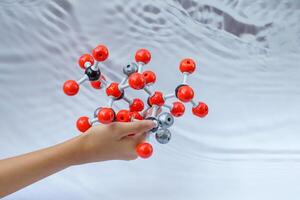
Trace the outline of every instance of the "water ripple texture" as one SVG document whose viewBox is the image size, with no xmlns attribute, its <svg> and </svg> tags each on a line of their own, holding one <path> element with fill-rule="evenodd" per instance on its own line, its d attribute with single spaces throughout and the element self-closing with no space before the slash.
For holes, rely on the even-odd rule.
<svg viewBox="0 0 300 200">
<path fill-rule="evenodd" d="M 83 86 L 79 95 L 71 98 L 64 95 L 61 86 L 66 79 L 80 77 L 82 73 L 76 62 L 78 57 L 100 43 L 106 44 L 110 51 L 110 57 L 104 65 L 104 72 L 113 80 L 120 81 L 122 66 L 133 60 L 134 52 L 141 47 L 148 48 L 152 53 L 152 62 L 146 67 L 157 72 L 157 88 L 170 93 L 179 82 L 181 77 L 178 69 L 179 61 L 185 57 L 192 57 L 197 61 L 198 69 L 188 82 L 196 91 L 196 98 L 209 104 L 210 112 L 206 119 L 194 118 L 190 111 L 182 118 L 178 119 L 172 129 L 173 137 L 169 145 L 160 145 L 154 142 L 155 156 L 148 160 L 138 160 L 130 163 L 117 161 L 74 167 L 62 172 L 12 195 L 8 199 L 129 199 L 172 199 L 176 200 L 187 199 L 245 199 L 298 199 L 300 179 L 300 1 L 290 0 L 170 0 L 90 1 L 56 0 L 1 0 L 0 5 L 0 134 L 0 159 L 31 151 L 61 142 L 78 134 L 73 123 L 79 116 L 91 114 L 95 108 L 106 103 L 105 94 Z"/>
</svg>

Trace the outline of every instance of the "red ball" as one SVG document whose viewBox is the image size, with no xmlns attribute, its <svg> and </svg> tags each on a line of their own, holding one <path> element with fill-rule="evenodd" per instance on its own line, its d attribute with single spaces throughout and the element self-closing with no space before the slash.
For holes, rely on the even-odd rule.
<svg viewBox="0 0 300 200">
<path fill-rule="evenodd" d="M 160 106 L 164 105 L 165 101 L 164 96 L 163 98 L 163 93 L 158 91 L 154 91 L 156 92 L 150 97 L 149 96 L 148 102 L 152 107 L 152 105 L 156 105 Z"/>
<path fill-rule="evenodd" d="M 102 87 L 102 82 L 99 80 L 95 81 L 90 81 L 91 86 L 96 89 L 101 89 Z M 102 74 L 100 78 L 101 79 L 102 79 L 106 80 L 104 76 Z"/>
<path fill-rule="evenodd" d="M 103 84 L 99 81 L 90 81 L 91 86 L 96 89 L 101 89 L 101 84 Z"/>
<path fill-rule="evenodd" d="M 143 73 L 144 79 L 145 77 L 146 84 L 154 84 L 156 80 L 156 76 L 154 72 L 152 71 L 144 71 Z"/>
<path fill-rule="evenodd" d="M 138 112 L 143 110 L 144 108 L 144 103 L 141 99 L 137 98 L 136 98 L 132 100 L 132 102 L 129 107 L 131 112 L 137 111 Z"/>
<path fill-rule="evenodd" d="M 173 106 L 170 112 L 171 112 L 171 114 L 175 117 L 179 117 L 183 115 L 185 111 L 185 107 L 183 103 L 179 102 L 175 102 L 174 101 Z"/>
<path fill-rule="evenodd" d="M 106 89 L 106 93 L 108 96 L 112 96 L 116 98 L 117 99 L 121 97 L 122 95 L 122 91 L 118 88 L 119 84 L 115 82 L 111 83 Z"/>
<path fill-rule="evenodd" d="M 131 112 L 130 114 L 132 119 L 133 118 L 139 120 L 143 120 L 144 119 L 142 115 L 140 113 L 136 112 Z"/>
<path fill-rule="evenodd" d="M 94 63 L 94 58 L 89 54 L 84 54 L 79 58 L 78 62 L 79 66 L 83 69 L 86 69 L 85 63 L 88 62 L 90 62 L 91 66 L 90 64 L 91 67 Z"/>
<path fill-rule="evenodd" d="M 127 110 L 121 110 L 117 113 L 116 117 L 116 121 L 121 122 L 130 122 L 131 120 L 131 113 Z"/>
<path fill-rule="evenodd" d="M 185 59 L 183 59 L 180 63 L 180 64 L 179 68 L 182 73 L 186 72 L 189 73 L 193 73 L 195 71 L 196 67 L 196 65 L 193 59 L 187 58 Z"/>
<path fill-rule="evenodd" d="M 90 121 L 89 123 L 89 118 L 85 116 L 83 116 L 79 118 L 76 123 L 77 128 L 80 132 L 84 132 L 88 130 L 91 126 Z"/>
<path fill-rule="evenodd" d="M 79 84 L 74 80 L 68 80 L 64 83 L 63 88 L 63 90 L 66 95 L 72 96 L 77 94 L 79 90 Z"/>
<path fill-rule="evenodd" d="M 140 73 L 136 72 L 136 73 L 131 74 L 128 79 L 128 82 L 131 88 L 136 89 L 136 90 L 143 89 L 146 83 L 145 80 L 144 76 Z"/>
<path fill-rule="evenodd" d="M 108 58 L 109 54 L 109 52 L 106 46 L 102 45 L 99 45 L 95 48 L 94 48 L 92 52 L 94 59 L 100 62 L 106 60 Z"/>
<path fill-rule="evenodd" d="M 115 118 L 115 113 L 113 109 L 111 108 L 101 108 L 98 113 L 98 116 L 97 116 L 100 123 L 107 124 L 113 122 Z"/>
<path fill-rule="evenodd" d="M 193 114 L 197 116 L 202 118 L 206 116 L 207 115 L 209 110 L 207 105 L 205 103 L 201 102 L 199 102 L 197 106 L 193 107 L 192 110 Z"/>
<path fill-rule="evenodd" d="M 144 158 L 148 158 L 152 155 L 153 151 L 153 148 L 151 144 L 147 143 L 143 143 L 139 144 L 136 148 L 136 152 L 138 155 L 140 157 L 146 159 Z"/>
<path fill-rule="evenodd" d="M 183 102 L 188 102 L 192 100 L 194 96 L 194 92 L 192 88 L 191 87 L 187 85 L 182 85 L 184 86 L 180 86 L 177 91 L 177 95 L 176 93 L 177 98 Z"/>
<path fill-rule="evenodd" d="M 147 64 L 151 59 L 151 53 L 146 49 L 140 49 L 136 52 L 135 57 L 136 62 L 143 62 L 141 63 Z"/>
</svg>

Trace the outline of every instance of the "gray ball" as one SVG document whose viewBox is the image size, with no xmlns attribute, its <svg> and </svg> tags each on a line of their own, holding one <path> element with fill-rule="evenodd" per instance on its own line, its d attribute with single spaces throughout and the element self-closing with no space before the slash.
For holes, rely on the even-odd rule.
<svg viewBox="0 0 300 200">
<path fill-rule="evenodd" d="M 123 73 L 128 76 L 129 76 L 134 73 L 138 71 L 138 67 L 136 63 L 131 63 L 123 67 Z"/>
<path fill-rule="evenodd" d="M 158 120 L 160 127 L 164 129 L 168 128 L 172 126 L 174 122 L 174 118 L 173 117 L 170 113 L 164 112 L 165 113 L 161 113 L 158 117 Z"/>
<path fill-rule="evenodd" d="M 171 138 L 171 133 L 168 129 L 164 129 L 160 128 L 160 130 L 159 128 L 155 135 L 156 140 L 160 143 L 163 144 L 165 144 L 169 142 Z"/>
</svg>

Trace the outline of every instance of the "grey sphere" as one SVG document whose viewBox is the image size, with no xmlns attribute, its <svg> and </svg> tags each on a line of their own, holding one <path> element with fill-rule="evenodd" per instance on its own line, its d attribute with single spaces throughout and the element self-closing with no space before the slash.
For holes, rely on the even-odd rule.
<svg viewBox="0 0 300 200">
<path fill-rule="evenodd" d="M 174 122 L 174 118 L 173 117 L 170 113 L 164 112 L 165 113 L 161 113 L 158 117 L 158 120 L 160 127 L 164 129 L 168 128 L 172 126 Z"/>
<path fill-rule="evenodd" d="M 169 142 L 171 138 L 171 133 L 168 129 L 164 129 L 160 128 L 161 129 L 158 129 L 155 135 L 156 140 L 160 143 L 163 144 L 165 144 Z"/>
<path fill-rule="evenodd" d="M 138 71 L 138 67 L 136 63 L 131 63 L 123 67 L 123 73 L 128 76 Z"/>
</svg>

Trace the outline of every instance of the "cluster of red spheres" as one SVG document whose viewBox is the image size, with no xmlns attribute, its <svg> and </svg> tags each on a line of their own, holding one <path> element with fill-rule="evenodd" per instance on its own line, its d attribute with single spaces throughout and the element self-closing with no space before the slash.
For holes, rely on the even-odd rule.
<svg viewBox="0 0 300 200">
<path fill-rule="evenodd" d="M 186 58 L 180 61 L 179 66 L 179 70 L 183 75 L 183 82 L 177 86 L 172 93 L 166 94 L 159 90 L 152 91 L 152 86 L 156 81 L 156 74 L 150 70 L 143 71 L 143 66 L 150 63 L 151 59 L 151 54 L 149 50 L 145 49 L 140 49 L 135 52 L 135 63 L 128 64 L 123 67 L 124 79 L 120 82 L 112 82 L 108 81 L 101 71 L 97 63 L 105 61 L 109 55 L 108 47 L 101 45 L 97 45 L 91 52 L 91 54 L 84 54 L 78 58 L 78 66 L 84 71 L 84 76 L 78 80 L 68 80 L 64 83 L 63 88 L 64 93 L 69 96 L 74 96 L 79 92 L 80 86 L 84 81 L 89 81 L 92 88 L 97 89 L 104 89 L 106 94 L 109 99 L 107 106 L 97 108 L 94 113 L 94 118 L 83 116 L 78 119 L 76 123 L 76 127 L 80 132 L 84 133 L 96 123 L 107 124 L 114 122 L 130 122 L 133 120 L 141 120 L 145 119 L 157 121 L 157 127 L 151 131 L 156 134 L 155 137 L 159 143 L 164 144 L 170 140 L 170 131 L 167 130 L 173 124 L 173 117 L 182 117 L 186 111 L 184 103 L 192 103 L 192 108 L 191 113 L 196 116 L 202 118 L 208 114 L 208 106 L 202 102 L 195 102 L 194 98 L 195 94 L 191 86 L 187 84 L 188 75 L 194 73 L 196 69 L 196 62 L 190 58 Z M 142 158 L 147 158 L 151 156 L 153 152 L 153 148 L 151 144 L 147 142 L 143 142 L 136 146 L 136 153 Z M 126 87 L 136 90 L 143 90 L 149 95 L 145 101 L 141 98 L 129 98 L 125 91 Z M 149 117 L 145 116 L 145 111 L 150 108 L 163 109 L 167 109 L 170 111 L 158 115 L 154 115 Z M 128 108 L 116 111 L 113 107 L 113 103 L 123 99 L 128 103 Z M 173 98 L 177 99 L 172 102 L 167 102 Z M 133 133 L 128 136 L 133 136 Z"/>
</svg>

